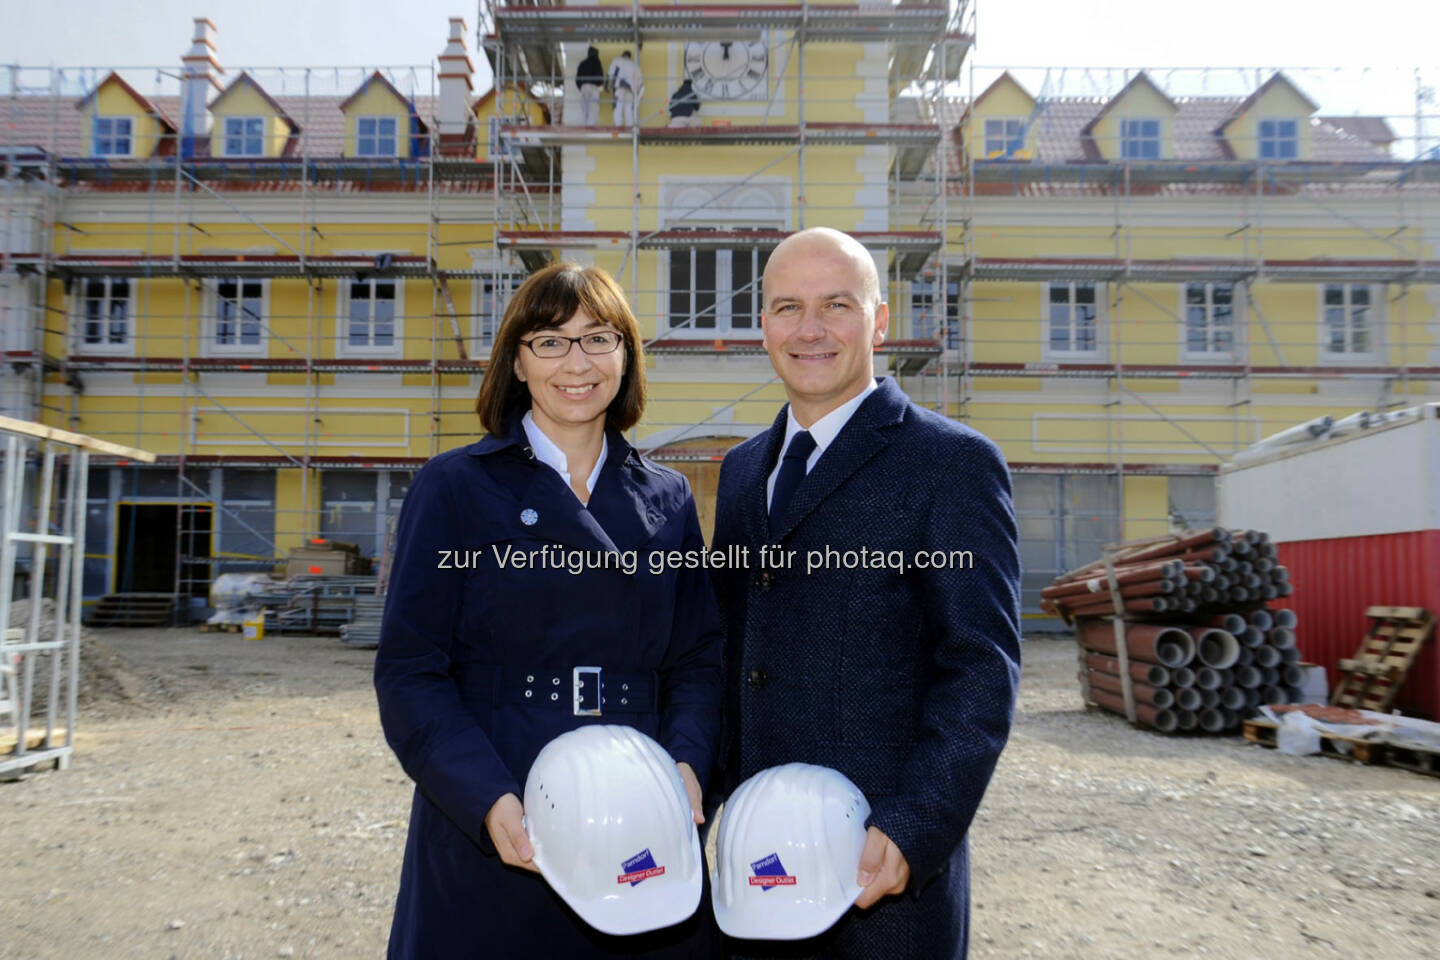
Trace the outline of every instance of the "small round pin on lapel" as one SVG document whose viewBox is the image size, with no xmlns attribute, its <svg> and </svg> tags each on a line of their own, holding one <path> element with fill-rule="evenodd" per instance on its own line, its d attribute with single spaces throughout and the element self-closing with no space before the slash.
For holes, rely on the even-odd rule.
<svg viewBox="0 0 1440 960">
<path fill-rule="evenodd" d="M 521 512 L 520 516 L 521 522 L 527 526 L 533 526 L 539 521 L 538 513 L 532 508 L 526 508 Z"/>
</svg>

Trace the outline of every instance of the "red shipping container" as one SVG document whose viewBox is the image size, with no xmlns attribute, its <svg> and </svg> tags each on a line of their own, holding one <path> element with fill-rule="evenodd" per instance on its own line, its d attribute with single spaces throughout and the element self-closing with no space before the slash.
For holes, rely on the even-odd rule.
<svg viewBox="0 0 1440 960">
<path fill-rule="evenodd" d="M 1338 660 L 1353 656 L 1372 623 L 1363 612 L 1370 606 L 1421 606 L 1440 616 L 1440 529 L 1415 532 L 1279 543 L 1279 561 L 1290 570 L 1294 591 L 1290 597 L 1272 601 L 1270 607 L 1294 609 L 1298 617 L 1297 640 L 1303 659 L 1326 667 L 1331 691 L 1339 683 Z M 1420 654 L 1391 706 L 1407 714 L 1434 720 L 1440 717 L 1440 638 L 1432 637 Z"/>
<path fill-rule="evenodd" d="M 1337 661 L 1354 656 L 1370 626 L 1365 610 L 1374 606 L 1419 606 L 1440 617 L 1440 404 L 1431 403 L 1379 417 L 1367 414 L 1368 427 L 1353 416 L 1335 424 L 1330 436 L 1306 440 L 1304 427 L 1284 432 L 1285 440 L 1262 445 L 1220 469 L 1217 493 L 1220 523 L 1226 527 L 1265 530 L 1278 546 L 1279 561 L 1290 570 L 1293 594 L 1270 604 L 1297 611 L 1297 643 L 1305 660 L 1325 666 L 1332 691 L 1338 683 Z M 1440 720 L 1440 651 L 1433 636 L 1412 666 L 1391 706 L 1408 714 Z"/>
</svg>

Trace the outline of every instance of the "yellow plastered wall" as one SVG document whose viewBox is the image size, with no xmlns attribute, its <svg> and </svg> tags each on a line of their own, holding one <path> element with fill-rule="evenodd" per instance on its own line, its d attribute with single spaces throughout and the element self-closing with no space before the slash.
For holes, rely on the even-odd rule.
<svg viewBox="0 0 1440 960">
<path fill-rule="evenodd" d="M 966 142 L 977 159 L 985 159 L 985 120 L 997 118 L 1015 118 L 1025 122 L 1030 120 L 1035 106 L 1035 101 L 1016 81 L 1005 75 L 997 83 L 975 107 L 966 132 Z M 1011 156 L 1015 159 L 1028 159 L 1033 156 L 1037 126 L 1033 123 L 1027 128 L 1021 151 Z"/>
<path fill-rule="evenodd" d="M 410 123 L 408 106 L 400 100 L 384 84 L 374 80 L 346 108 L 346 135 L 344 157 L 354 157 L 358 155 L 357 136 L 357 118 L 364 116 L 397 117 L 397 157 L 406 158 L 410 157 Z"/>
<path fill-rule="evenodd" d="M 281 469 L 276 471 L 276 523 L 275 536 L 276 554 L 280 557 L 288 556 L 290 549 L 304 545 L 307 536 L 318 528 L 320 496 L 320 470 L 311 470 L 308 478 L 302 477 L 303 469 Z"/>
<path fill-rule="evenodd" d="M 511 87 L 496 95 L 482 98 L 475 106 L 476 130 L 476 158 L 482 160 L 490 159 L 489 131 L 491 119 L 499 109 L 506 117 L 506 122 L 514 122 L 512 116 L 518 108 L 532 125 L 541 126 L 546 123 L 544 110 L 541 104 L 528 94 L 518 88 Z"/>
<path fill-rule="evenodd" d="M 1310 117 L 1314 108 L 1287 82 L 1278 82 L 1271 85 L 1251 106 L 1246 112 L 1231 120 L 1223 129 L 1223 134 L 1237 158 L 1244 160 L 1257 160 L 1259 151 L 1259 121 L 1265 119 L 1296 120 L 1297 126 L 1299 160 L 1310 159 L 1313 155 Z"/>
<path fill-rule="evenodd" d="M 1168 478 L 1161 476 L 1132 476 L 1124 478 L 1123 487 L 1125 510 L 1123 521 L 1123 539 L 1128 540 L 1158 536 L 1168 533 L 1170 526 L 1168 519 Z"/>
<path fill-rule="evenodd" d="M 415 224 L 377 223 L 318 224 L 317 240 L 307 244 L 295 224 L 266 224 L 265 230 L 250 222 L 199 222 L 185 225 L 179 232 L 181 256 L 217 252 L 217 237 L 227 252 L 255 251 L 288 254 L 283 244 L 322 256 L 365 250 L 420 256 L 427 249 L 423 208 L 417 208 Z M 300 280 L 272 278 L 263 281 L 267 288 L 267 357 L 300 358 L 312 351 L 315 358 L 334 358 L 342 353 L 338 339 L 344 332 L 342 313 L 345 278 L 326 278 L 313 290 Z M 135 355 L 167 358 L 203 356 L 209 301 L 201 289 L 174 278 L 133 278 L 131 326 Z M 437 300 L 427 277 L 400 279 L 402 356 L 409 359 L 458 358 L 449 309 Z M 89 222 L 76 224 L 82 232 L 58 230 L 55 253 L 83 253 L 86 249 L 125 250 L 165 257 L 174 253 L 174 230 L 152 231 L 142 223 Z M 491 243 L 493 225 L 451 223 L 440 225 L 439 267 L 464 271 L 474 266 L 466 246 L 485 249 Z M 70 351 L 63 328 L 73 329 L 81 311 L 84 283 L 76 280 L 67 295 L 62 283 L 52 282 L 49 302 L 65 306 L 66 323 L 46 325 L 46 350 L 56 356 Z M 455 278 L 449 281 L 461 337 L 468 340 L 472 331 L 472 280 Z M 428 386 L 428 375 L 418 378 Z"/>
<path fill-rule="evenodd" d="M 1324 284 L 1265 283 L 1237 293 L 1242 321 L 1237 341 L 1255 366 L 1324 364 L 1319 351 Z M 1184 285 L 1179 283 L 1131 283 L 1123 290 L 1104 285 L 1100 315 L 1101 361 L 1120 360 L 1128 364 L 1176 364 L 1182 362 Z M 976 359 L 986 362 L 1041 362 L 1045 360 L 1044 323 L 1048 309 L 1046 283 L 979 282 L 974 285 L 970 333 Z M 979 224 L 973 238 L 981 257 L 1065 256 L 1113 257 L 1115 245 L 1108 228 Z M 1440 347 L 1440 327 L 1435 321 L 1437 310 L 1422 292 L 1376 286 L 1373 313 L 1389 363 L 1427 364 L 1430 352 Z M 1285 260 L 1305 260 L 1323 257 L 1389 258 L 1393 253 L 1385 237 L 1347 226 L 1329 229 L 1276 227 L 1265 230 L 1266 257 Z M 1196 257 L 1245 258 L 1245 238 L 1219 227 L 1157 225 L 1130 229 L 1131 245 L 1148 259 Z M 1312 392 L 1312 384 L 1291 381 L 1282 392 Z M 1159 383 L 1147 383 L 1146 389 L 1162 389 Z"/>
<path fill-rule="evenodd" d="M 857 122 L 862 120 L 864 79 L 857 76 L 857 64 L 865 54 L 864 44 L 812 43 L 805 48 L 805 115 L 808 122 Z M 697 118 L 699 127 L 754 124 L 785 125 L 799 122 L 800 60 L 787 35 L 777 34 L 770 37 L 767 85 L 779 92 L 766 112 L 764 100 L 703 100 Z M 647 44 L 637 52 L 632 44 L 621 43 L 595 44 L 607 73 L 615 60 L 628 50 L 636 58 L 642 74 L 643 89 L 636 113 L 641 126 L 665 126 L 669 120 L 668 100 L 683 78 L 684 42 Z M 613 123 L 613 99 L 609 93 L 602 94 L 599 120 L 602 125 Z M 866 96 L 875 99 L 885 96 L 883 88 Z"/>
<path fill-rule="evenodd" d="M 112 78 L 101 86 L 96 95 L 89 100 L 81 110 L 81 151 L 84 156 L 94 156 L 94 118 L 99 117 L 129 117 L 132 121 L 132 157 L 148 157 L 154 155 L 165 130 L 161 123 L 148 113 L 125 89 L 121 84 Z"/>
<path fill-rule="evenodd" d="M 1102 157 L 1107 160 L 1121 160 L 1121 119 L 1160 119 L 1160 158 L 1174 157 L 1174 118 L 1177 108 L 1154 89 L 1141 82 L 1130 88 L 1123 95 L 1093 127 L 1092 136 Z"/>
<path fill-rule="evenodd" d="M 216 156 L 225 156 L 224 117 L 265 117 L 265 157 L 280 157 L 290 134 L 290 127 L 252 86 L 244 83 L 231 88 L 225 98 L 212 112 L 214 121 L 211 136 L 211 155 Z"/>
</svg>

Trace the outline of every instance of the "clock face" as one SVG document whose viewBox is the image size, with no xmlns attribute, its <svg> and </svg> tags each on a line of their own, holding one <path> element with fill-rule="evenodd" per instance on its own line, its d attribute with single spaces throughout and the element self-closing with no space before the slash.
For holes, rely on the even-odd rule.
<svg viewBox="0 0 1440 960">
<path fill-rule="evenodd" d="M 688 42 L 684 47 L 684 75 L 692 80 L 693 87 L 703 100 L 732 100 L 765 99 L 767 94 L 768 48 L 764 41 L 741 42 L 735 41 Z"/>
</svg>

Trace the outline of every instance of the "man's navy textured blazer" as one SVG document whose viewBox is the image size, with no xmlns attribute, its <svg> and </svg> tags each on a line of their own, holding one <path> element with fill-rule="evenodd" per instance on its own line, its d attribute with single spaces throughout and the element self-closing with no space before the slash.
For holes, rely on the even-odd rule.
<svg viewBox="0 0 1440 960">
<path fill-rule="evenodd" d="M 766 481 L 780 453 L 787 420 L 783 409 L 769 430 L 735 447 L 724 459 L 719 482 L 714 547 L 749 546 L 750 569 L 714 576 L 725 624 L 726 707 L 722 740 L 722 784 L 727 791 L 763 768 L 796 761 L 827 765 L 847 775 L 872 803 L 871 821 L 898 845 L 912 869 L 911 890 L 865 911 L 852 910 L 823 937 L 791 944 L 729 941 L 734 955 L 915 958 L 964 957 L 968 944 L 968 861 L 965 837 L 1010 731 L 1019 673 L 1019 560 L 1009 471 L 996 445 L 975 430 L 913 404 L 890 378 L 881 380 L 797 488 L 787 519 L 772 532 L 767 520 Z M 970 550 L 974 566 L 929 570 L 912 565 L 917 552 Z M 907 567 L 845 568 L 845 551 L 901 551 Z M 790 569 L 760 570 L 757 549 L 769 542 L 796 553 Z M 807 574 L 806 554 L 829 548 L 843 557 Z"/>
</svg>

